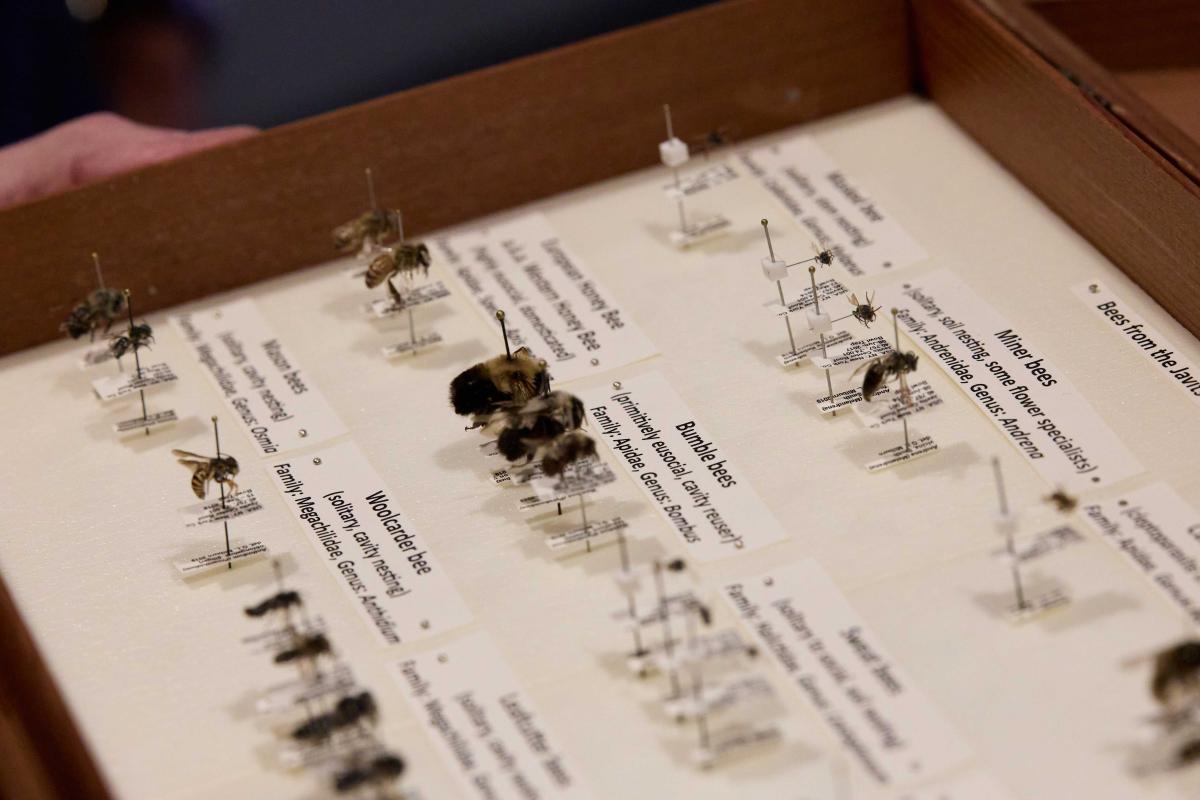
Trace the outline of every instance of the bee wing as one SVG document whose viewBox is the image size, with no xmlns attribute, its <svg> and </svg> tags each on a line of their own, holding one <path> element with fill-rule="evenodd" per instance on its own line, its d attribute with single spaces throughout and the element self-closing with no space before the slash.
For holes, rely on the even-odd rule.
<svg viewBox="0 0 1200 800">
<path fill-rule="evenodd" d="M 177 459 L 180 464 L 191 465 L 207 464 L 210 460 L 209 458 L 187 451 L 177 449 L 173 449 L 171 452 Z"/>
<path fill-rule="evenodd" d="M 852 292 L 849 297 L 849 301 L 851 305 L 857 308 L 860 304 L 857 298 L 855 293 Z"/>
</svg>

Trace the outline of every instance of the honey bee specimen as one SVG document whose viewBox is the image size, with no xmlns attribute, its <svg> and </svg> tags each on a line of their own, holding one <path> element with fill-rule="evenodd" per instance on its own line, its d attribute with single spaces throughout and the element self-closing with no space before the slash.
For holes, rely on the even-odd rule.
<svg viewBox="0 0 1200 800">
<path fill-rule="evenodd" d="M 377 713 L 377 707 L 370 692 L 362 692 L 356 695 L 349 695 L 339 699 L 333 710 L 313 717 L 295 728 L 292 733 L 293 738 L 303 741 L 323 741 L 339 730 L 356 724 L 364 720 L 373 722 Z"/>
<path fill-rule="evenodd" d="M 431 260 L 430 252 L 424 243 L 402 243 L 386 248 L 371 260 L 365 276 L 366 288 L 374 288 L 393 277 L 399 276 L 412 280 L 419 271 L 423 275 L 427 275 Z"/>
<path fill-rule="evenodd" d="M 364 246 L 370 247 L 380 244 L 393 238 L 402 239 L 400 224 L 401 217 L 399 211 L 389 211 L 381 209 L 376 200 L 371 170 L 367 168 L 366 173 L 370 203 L 370 209 L 354 219 L 333 229 L 333 242 L 335 250 L 342 253 L 350 253 L 363 250 Z"/>
<path fill-rule="evenodd" d="M 358 763 L 334 775 L 334 788 L 337 793 L 345 793 L 354 792 L 366 786 L 374 786 L 378 787 L 396 780 L 404 773 L 406 765 L 402 758 L 397 755 L 389 753 L 381 753 L 365 763 Z"/>
<path fill-rule="evenodd" d="M 918 356 L 912 352 L 893 351 L 887 355 L 873 359 L 865 365 L 866 370 L 862 386 L 862 392 L 864 399 L 868 400 L 887 382 L 898 379 L 900 383 L 900 394 L 906 405 L 911 405 L 911 393 L 907 381 L 907 375 L 917 369 Z"/>
<path fill-rule="evenodd" d="M 867 294 L 865 303 L 860 303 L 854 293 L 851 293 L 849 300 L 853 310 L 851 315 L 863 325 L 869 328 L 871 323 L 875 321 L 879 307 L 873 306 L 873 299 L 874 293 L 872 292 Z"/>
<path fill-rule="evenodd" d="M 540 449 L 544 448 L 557 437 L 568 431 L 577 429 L 582 425 L 584 417 L 584 404 L 575 396 L 563 391 L 555 391 L 536 397 L 521 405 L 503 408 L 494 414 L 487 427 L 490 431 L 498 431 L 497 447 L 500 453 L 511 463 L 523 458 L 531 461 Z"/>
<path fill-rule="evenodd" d="M 199 499 L 205 499 L 207 494 L 207 486 L 210 481 L 217 483 L 233 492 L 238 490 L 233 478 L 239 471 L 238 461 L 230 455 L 210 457 L 176 449 L 171 452 L 179 463 L 192 469 L 191 489 Z"/>
<path fill-rule="evenodd" d="M 527 347 L 522 347 L 508 355 L 498 356 L 470 367 L 454 378 L 450 386 L 450 402 L 457 415 L 474 417 L 478 427 L 484 425 L 489 418 L 505 404 L 521 405 L 548 390 L 549 377 L 545 362 L 535 358 Z"/>
</svg>

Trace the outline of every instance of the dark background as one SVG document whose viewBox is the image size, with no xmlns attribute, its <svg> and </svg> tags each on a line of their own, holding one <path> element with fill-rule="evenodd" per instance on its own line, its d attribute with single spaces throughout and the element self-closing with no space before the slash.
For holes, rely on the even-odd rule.
<svg viewBox="0 0 1200 800">
<path fill-rule="evenodd" d="M 191 129 L 237 123 L 267 127 L 695 7 L 711 1 L 707 0 L 322 0 L 0 0 L 0 145 L 19 140 L 89 111 L 111 110 L 143 123 Z"/>
</svg>

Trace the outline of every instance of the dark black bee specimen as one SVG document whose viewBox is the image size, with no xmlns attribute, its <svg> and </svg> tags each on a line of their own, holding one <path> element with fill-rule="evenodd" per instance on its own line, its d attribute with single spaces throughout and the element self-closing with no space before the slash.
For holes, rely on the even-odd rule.
<svg viewBox="0 0 1200 800">
<path fill-rule="evenodd" d="M 143 323 L 131 326 L 126 333 L 112 336 L 109 340 L 109 351 L 113 358 L 119 360 L 127 354 L 136 350 L 149 346 L 154 343 L 153 332 L 150 325 Z"/>
<path fill-rule="evenodd" d="M 519 407 L 501 409 L 494 414 L 487 427 L 491 431 L 498 431 L 497 447 L 500 453 L 510 462 L 515 462 L 523 458 L 528 462 L 557 437 L 568 431 L 578 429 L 584 422 L 584 404 L 575 396 L 563 391 L 553 391 L 543 396 L 535 397 Z"/>
<path fill-rule="evenodd" d="M 126 300 L 122 291 L 108 288 L 100 288 L 93 291 L 72 309 L 66 321 L 60 326 L 60 330 L 64 331 L 73 339 L 78 339 L 88 334 L 93 340 L 97 330 L 103 329 L 104 334 L 108 332 L 114 321 L 121 317 L 125 310 Z"/>
<path fill-rule="evenodd" d="M 279 611 L 284 611 L 294 607 L 302 606 L 302 599 L 298 592 L 289 590 L 279 592 L 255 605 L 247 607 L 244 610 L 247 616 L 253 618 L 260 618 L 272 612 Z"/>
<path fill-rule="evenodd" d="M 707 158 L 710 152 L 733 143 L 735 131 L 731 126 L 720 126 L 716 128 L 698 136 L 693 137 L 688 140 L 689 150 L 698 153 Z"/>
<path fill-rule="evenodd" d="M 334 788 L 337 793 L 349 793 L 370 785 L 379 786 L 395 781 L 404 773 L 406 766 L 404 760 L 396 754 L 384 753 L 359 766 L 355 766 L 337 773 L 334 778 Z"/>
<path fill-rule="evenodd" d="M 375 702 L 369 692 L 363 692 L 359 694 L 346 696 L 340 699 L 331 711 L 315 716 L 295 728 L 292 733 L 292 737 L 301 741 L 321 741 L 327 739 L 334 733 L 364 720 L 373 722 L 378 711 Z"/>
<path fill-rule="evenodd" d="M 918 356 L 912 352 L 894 351 L 888 355 L 879 357 L 868 362 L 862 386 L 862 393 L 865 400 L 869 400 L 885 383 L 896 379 L 900 380 L 900 394 L 906 405 L 911 405 L 911 393 L 907 384 L 907 375 L 917 369 Z"/>
<path fill-rule="evenodd" d="M 813 258 L 822 266 L 830 266 L 833 262 L 834 256 L 831 250 L 826 249 L 818 251 Z"/>
<path fill-rule="evenodd" d="M 1062 490 L 1057 488 L 1053 493 L 1043 499 L 1061 513 L 1066 514 L 1072 513 L 1078 507 L 1078 499 Z"/>
<path fill-rule="evenodd" d="M 281 664 L 288 663 L 302 659 L 314 659 L 319 656 L 331 652 L 331 646 L 328 640 L 323 634 L 318 633 L 310 635 L 298 637 L 292 646 L 276 654 L 274 658 L 274 663 Z"/>
<path fill-rule="evenodd" d="M 553 477 L 560 475 L 570 464 L 580 460 L 594 457 L 596 453 L 596 446 L 594 440 L 586 434 L 579 430 L 572 430 L 564 433 L 554 439 L 543 448 L 541 464 L 542 470 L 546 475 Z"/>
<path fill-rule="evenodd" d="M 510 356 L 502 355 L 472 366 L 454 378 L 450 386 L 450 402 L 456 414 L 474 417 L 479 424 L 485 423 L 490 416 L 506 404 L 521 405 L 548 390 L 549 376 L 545 363 L 535 358 L 527 347 L 520 347 Z"/>
<path fill-rule="evenodd" d="M 852 312 L 852 316 L 862 324 L 869 328 L 871 323 L 876 320 L 876 313 L 880 307 L 873 306 L 873 299 L 874 293 L 872 292 L 867 294 L 865 303 L 860 303 L 854 293 L 850 294 L 849 301 L 853 308 Z"/>
<path fill-rule="evenodd" d="M 343 253 L 351 253 L 362 249 L 365 242 L 380 243 L 399 234 L 398 225 L 399 217 L 397 211 L 369 210 L 353 220 L 335 228 L 333 232 L 333 244 L 336 251 Z"/>
<path fill-rule="evenodd" d="M 1160 652 L 1155 658 L 1153 675 L 1151 683 L 1151 692 L 1157 701 L 1166 706 L 1179 706 L 1181 700 L 1188 701 L 1196 698 L 1200 689 L 1200 641 L 1189 640 Z"/>
<path fill-rule="evenodd" d="M 387 248 L 372 259 L 365 275 L 366 288 L 374 288 L 393 277 L 400 276 L 411 279 L 418 274 L 427 275 L 431 262 L 431 256 L 427 246 L 422 243 L 402 243 Z"/>
<path fill-rule="evenodd" d="M 237 492 L 237 486 L 233 479 L 239 472 L 238 462 L 233 456 L 227 455 L 215 457 L 202 456 L 186 451 L 176 449 L 171 451 L 179 463 L 192 469 L 191 489 L 200 500 L 206 498 L 207 486 L 210 481 L 225 485 L 230 492 Z"/>
</svg>

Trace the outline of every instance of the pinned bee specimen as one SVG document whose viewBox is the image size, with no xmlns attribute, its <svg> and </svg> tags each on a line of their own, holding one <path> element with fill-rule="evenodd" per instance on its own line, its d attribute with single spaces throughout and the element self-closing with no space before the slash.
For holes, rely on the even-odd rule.
<svg viewBox="0 0 1200 800">
<path fill-rule="evenodd" d="M 283 590 L 257 604 L 244 609 L 246 616 L 253 618 L 261 618 L 272 612 L 287 611 L 294 607 L 302 606 L 302 599 L 298 592 L 291 590 Z"/>
<path fill-rule="evenodd" d="M 593 439 L 578 429 L 563 433 L 551 441 L 541 450 L 541 461 L 542 471 L 547 475 L 553 477 L 561 475 L 568 465 L 577 461 L 596 456 L 596 445 Z"/>
<path fill-rule="evenodd" d="M 394 246 L 385 248 L 370 261 L 365 277 L 366 288 L 374 288 L 394 277 L 399 276 L 411 280 L 419 273 L 423 276 L 427 275 L 431 262 L 431 256 L 427 246 L 423 243 L 411 243 L 403 242 Z"/>
<path fill-rule="evenodd" d="M 474 417 L 477 428 L 486 423 L 490 416 L 506 404 L 521 405 L 548 390 L 549 376 L 545 362 L 535 358 L 527 347 L 521 347 L 510 355 L 499 356 L 472 366 L 454 378 L 450 386 L 450 402 L 457 415 Z"/>
<path fill-rule="evenodd" d="M 154 343 L 153 333 L 150 325 L 143 323 L 131 325 L 127 332 L 109 337 L 109 351 L 113 358 L 119 361 L 123 357 L 129 353 L 150 345 Z"/>
<path fill-rule="evenodd" d="M 690 137 L 688 141 L 689 150 L 699 152 L 706 160 L 711 151 L 733 144 L 736 129 L 730 126 L 720 126 L 701 135 Z"/>
<path fill-rule="evenodd" d="M 887 355 L 873 359 L 864 365 L 866 370 L 862 386 L 862 393 L 865 400 L 869 400 L 885 383 L 898 379 L 900 383 L 900 394 L 906 405 L 911 405 L 911 394 L 907 381 L 907 375 L 917 369 L 918 356 L 912 352 L 893 351 Z"/>
<path fill-rule="evenodd" d="M 208 482 L 215 482 L 229 489 L 230 492 L 237 492 L 237 487 L 233 479 L 239 472 L 238 461 L 232 456 L 227 455 L 212 457 L 203 456 L 186 451 L 176 449 L 171 451 L 179 463 L 192 469 L 191 489 L 199 499 L 206 499 Z"/>
<path fill-rule="evenodd" d="M 370 692 L 363 692 L 359 694 L 342 697 L 331 711 L 313 717 L 295 728 L 292 733 L 292 737 L 301 741 L 322 741 L 327 739 L 339 730 L 355 725 L 361 721 L 374 722 L 377 714 L 377 706 Z"/>
<path fill-rule="evenodd" d="M 1078 507 L 1078 499 L 1060 488 L 1044 498 L 1045 502 L 1049 503 L 1059 512 L 1065 514 L 1070 514 Z"/>
<path fill-rule="evenodd" d="M 875 321 L 879 308 L 873 305 L 874 292 L 871 292 L 867 294 L 865 303 L 860 303 L 855 294 L 851 293 L 849 300 L 852 307 L 852 316 L 859 322 L 868 328 Z"/>
<path fill-rule="evenodd" d="M 334 790 L 340 794 L 354 792 L 368 786 L 380 787 L 397 780 L 404 772 L 406 768 L 404 760 L 396 754 L 382 753 L 366 762 L 352 766 L 334 775 Z"/>
<path fill-rule="evenodd" d="M 301 660 L 313 660 L 319 656 L 331 653 L 331 645 L 327 638 L 320 633 L 298 637 L 292 646 L 277 653 L 273 659 L 275 664 L 283 664 Z"/>
<path fill-rule="evenodd" d="M 126 300 L 123 291 L 102 287 L 90 292 L 88 296 L 74 307 L 60 329 L 76 340 L 88 334 L 93 341 L 97 331 L 108 332 L 113 324 L 125 311 Z"/>
<path fill-rule="evenodd" d="M 498 432 L 497 446 L 500 453 L 510 462 L 515 462 L 523 458 L 530 461 L 556 438 L 569 430 L 576 430 L 584 423 L 584 404 L 575 396 L 563 391 L 552 391 L 545 395 L 534 398 L 520 406 L 503 408 L 494 414 L 486 427 L 488 432 Z"/>
<path fill-rule="evenodd" d="M 1200 641 L 1190 640 L 1176 645 L 1161 652 L 1155 657 L 1154 668 L 1151 684 L 1151 692 L 1155 699 L 1172 715 L 1177 715 L 1192 709 L 1200 698 Z"/>
</svg>

